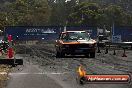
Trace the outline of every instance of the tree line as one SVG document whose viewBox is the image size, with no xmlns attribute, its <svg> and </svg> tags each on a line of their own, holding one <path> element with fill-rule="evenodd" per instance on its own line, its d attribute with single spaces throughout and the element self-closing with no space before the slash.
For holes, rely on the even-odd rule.
<svg viewBox="0 0 132 88">
<path fill-rule="evenodd" d="M 68 25 L 66 26 L 70 25 L 74 26 L 75 25 L 86 25 L 93 26 L 104 27 L 105 26 L 109 28 L 113 25 L 129 26 L 132 25 L 132 11 L 131 7 L 132 5 L 132 1 L 130 0 L 70 0 L 72 1 L 66 0 L 1 0 L 0 3 L 0 29 L 2 29 L 6 26 L 34 26 L 57 25 L 64 25 L 62 26 Z"/>
</svg>

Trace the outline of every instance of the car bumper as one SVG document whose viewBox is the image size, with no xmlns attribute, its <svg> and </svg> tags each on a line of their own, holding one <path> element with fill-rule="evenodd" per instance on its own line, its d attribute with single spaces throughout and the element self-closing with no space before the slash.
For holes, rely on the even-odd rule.
<svg viewBox="0 0 132 88">
<path fill-rule="evenodd" d="M 96 48 L 86 48 L 74 49 L 67 49 L 63 48 L 62 51 L 63 53 L 70 54 L 85 54 L 93 52 L 95 52 Z"/>
</svg>

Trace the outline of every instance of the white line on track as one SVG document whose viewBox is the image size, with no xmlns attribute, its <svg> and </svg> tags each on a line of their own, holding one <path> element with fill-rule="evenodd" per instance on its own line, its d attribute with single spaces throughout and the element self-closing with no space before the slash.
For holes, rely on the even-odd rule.
<svg viewBox="0 0 132 88">
<path fill-rule="evenodd" d="M 62 75 L 67 73 L 71 73 L 69 72 L 61 72 L 63 73 L 59 72 L 53 72 L 49 73 L 47 72 L 44 72 L 40 73 L 9 73 L 9 75 L 41 75 L 48 74 L 57 75 L 61 75 L 62 73 Z"/>
<path fill-rule="evenodd" d="M 0 75 L 6 75 L 8 73 L 6 72 L 0 72 Z"/>
</svg>

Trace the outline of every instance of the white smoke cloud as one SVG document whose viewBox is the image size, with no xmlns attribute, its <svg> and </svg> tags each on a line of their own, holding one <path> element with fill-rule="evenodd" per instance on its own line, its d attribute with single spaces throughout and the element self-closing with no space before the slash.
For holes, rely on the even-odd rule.
<svg viewBox="0 0 132 88">
<path fill-rule="evenodd" d="M 65 0 L 65 2 L 72 1 L 70 0 Z"/>
</svg>

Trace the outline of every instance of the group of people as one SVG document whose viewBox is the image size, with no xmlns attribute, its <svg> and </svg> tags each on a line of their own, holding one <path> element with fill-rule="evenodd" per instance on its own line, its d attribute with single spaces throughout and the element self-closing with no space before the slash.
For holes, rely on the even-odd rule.
<svg viewBox="0 0 132 88">
<path fill-rule="evenodd" d="M 3 54 L 3 53 L 8 51 L 9 43 L 5 41 L 2 41 L 0 45 L 0 50 L 2 54 Z"/>
</svg>

